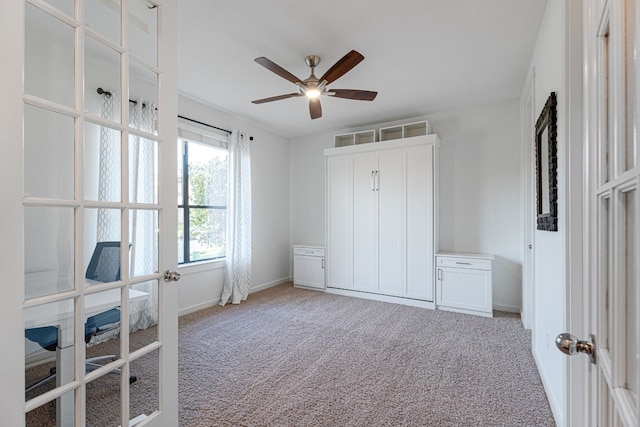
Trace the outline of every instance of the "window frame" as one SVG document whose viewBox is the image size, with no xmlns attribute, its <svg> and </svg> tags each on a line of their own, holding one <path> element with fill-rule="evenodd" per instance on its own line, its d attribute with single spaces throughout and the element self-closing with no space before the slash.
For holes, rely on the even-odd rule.
<svg viewBox="0 0 640 427">
<path fill-rule="evenodd" d="M 179 150 L 178 156 L 181 162 L 181 168 L 182 174 L 178 170 L 177 178 L 181 176 L 182 196 L 181 203 L 177 204 L 179 221 L 183 226 L 182 233 L 184 237 L 183 243 L 183 247 L 179 249 L 178 267 L 183 267 L 196 265 L 200 263 L 208 263 L 222 261 L 226 258 L 226 250 L 224 256 L 207 258 L 203 259 L 191 260 L 190 245 L 190 231 L 191 225 L 189 219 L 190 211 L 194 209 L 204 209 L 209 210 L 224 209 L 226 212 L 228 208 L 228 203 L 224 205 L 193 205 L 189 203 L 189 184 L 188 143 L 194 143 L 209 146 L 213 149 L 218 149 L 228 151 L 227 135 L 221 135 L 202 129 L 198 127 L 190 126 L 180 123 L 178 130 L 178 137 L 177 141 Z M 229 188 L 227 184 L 227 201 Z M 182 208 L 182 214 L 179 212 Z M 181 255 L 182 261 L 179 260 Z"/>
</svg>

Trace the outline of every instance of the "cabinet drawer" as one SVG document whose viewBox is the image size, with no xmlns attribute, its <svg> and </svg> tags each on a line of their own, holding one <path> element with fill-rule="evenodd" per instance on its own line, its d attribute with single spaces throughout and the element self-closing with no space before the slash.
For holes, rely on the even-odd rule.
<svg viewBox="0 0 640 427">
<path fill-rule="evenodd" d="M 295 247 L 294 250 L 294 255 L 316 256 L 324 257 L 324 249 L 322 248 L 300 247 Z"/>
<path fill-rule="evenodd" d="M 441 267 L 462 268 L 474 269 L 487 270 L 491 270 L 491 261 L 486 259 L 469 258 L 451 257 L 437 257 L 437 266 Z"/>
</svg>

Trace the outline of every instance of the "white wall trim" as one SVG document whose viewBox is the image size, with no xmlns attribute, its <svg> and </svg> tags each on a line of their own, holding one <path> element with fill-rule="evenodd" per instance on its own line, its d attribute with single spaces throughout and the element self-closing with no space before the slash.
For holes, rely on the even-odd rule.
<svg viewBox="0 0 640 427">
<path fill-rule="evenodd" d="M 199 311 L 204 309 L 209 308 L 219 303 L 220 299 L 221 298 L 217 298 L 212 300 L 207 301 L 188 307 L 178 310 L 178 315 L 179 317 Z"/>
<path fill-rule="evenodd" d="M 212 307 L 220 302 L 220 297 L 203 302 L 180 309 L 178 313 L 179 317 Z M 290 277 L 286 277 L 280 279 L 252 287 L 249 292 L 250 294 L 273 287 L 282 284 L 292 281 Z M 215 268 L 223 268 L 221 267 L 212 267 Z"/>
<path fill-rule="evenodd" d="M 268 282 L 263 284 L 252 286 L 249 292 L 250 294 L 256 292 L 263 290 L 282 284 L 289 282 L 292 280 L 290 276 Z"/>
<path fill-rule="evenodd" d="M 327 288 L 325 291 L 326 293 L 338 295 L 358 298 L 383 302 L 393 303 L 422 308 L 435 309 L 435 303 L 433 302 L 418 300 L 414 299 L 390 296 L 365 292 L 348 290 L 333 288 Z"/>
<path fill-rule="evenodd" d="M 521 308 L 518 306 L 506 305 L 498 304 L 494 304 L 493 307 L 494 310 L 505 312 L 516 313 L 521 314 Z"/>
</svg>

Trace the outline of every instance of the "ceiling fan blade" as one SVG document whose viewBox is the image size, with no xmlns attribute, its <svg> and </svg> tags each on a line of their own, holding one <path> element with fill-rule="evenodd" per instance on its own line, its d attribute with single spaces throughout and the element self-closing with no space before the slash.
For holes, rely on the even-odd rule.
<svg viewBox="0 0 640 427">
<path fill-rule="evenodd" d="M 264 103 L 269 102 L 285 99 L 293 97 L 302 96 L 303 94 L 299 92 L 295 92 L 297 93 L 292 93 L 266 98 L 261 99 L 252 101 L 252 103 L 256 104 L 260 104 Z"/>
<path fill-rule="evenodd" d="M 353 50 L 348 53 L 342 58 L 338 61 L 328 70 L 324 74 L 320 79 L 320 81 L 326 80 L 328 85 L 339 78 L 349 71 L 364 59 L 364 56 L 358 52 Z"/>
<path fill-rule="evenodd" d="M 256 62 L 274 73 L 293 83 L 299 83 L 303 81 L 280 66 L 268 59 L 264 57 L 260 57 L 255 59 L 255 63 Z"/>
<path fill-rule="evenodd" d="M 358 90 L 348 89 L 331 89 L 326 91 L 329 96 L 341 98 L 357 100 L 369 101 L 373 101 L 377 96 L 377 92 L 373 91 Z"/>
<path fill-rule="evenodd" d="M 311 119 L 313 119 L 320 118 L 322 115 L 322 111 L 321 104 L 319 99 L 310 99 L 309 102 L 309 107 Z"/>
</svg>

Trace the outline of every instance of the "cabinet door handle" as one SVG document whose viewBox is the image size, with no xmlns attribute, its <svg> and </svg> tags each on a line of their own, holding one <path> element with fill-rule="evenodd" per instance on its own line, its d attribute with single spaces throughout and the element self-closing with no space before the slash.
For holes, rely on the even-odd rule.
<svg viewBox="0 0 640 427">
<path fill-rule="evenodd" d="M 326 259 L 322 258 L 322 264 L 321 262 L 322 269 L 325 269 L 325 260 Z"/>
<path fill-rule="evenodd" d="M 437 271 L 437 280 L 442 280 L 442 271 L 443 270 L 439 269 Z"/>
<path fill-rule="evenodd" d="M 371 191 L 375 191 L 375 171 L 371 171 Z"/>
<path fill-rule="evenodd" d="M 379 171 L 376 170 L 375 173 L 375 186 L 376 190 L 374 191 L 379 191 Z"/>
</svg>

